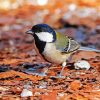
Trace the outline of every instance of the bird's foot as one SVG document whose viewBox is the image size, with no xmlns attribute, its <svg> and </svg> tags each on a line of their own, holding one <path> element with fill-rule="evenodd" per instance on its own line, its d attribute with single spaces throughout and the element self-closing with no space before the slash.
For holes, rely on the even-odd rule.
<svg viewBox="0 0 100 100">
<path fill-rule="evenodd" d="M 64 68 L 65 68 L 67 63 L 65 62 L 62 63 L 62 68 L 60 72 L 60 74 L 56 75 L 60 78 L 65 77 L 61 74 L 63 74 Z"/>
</svg>

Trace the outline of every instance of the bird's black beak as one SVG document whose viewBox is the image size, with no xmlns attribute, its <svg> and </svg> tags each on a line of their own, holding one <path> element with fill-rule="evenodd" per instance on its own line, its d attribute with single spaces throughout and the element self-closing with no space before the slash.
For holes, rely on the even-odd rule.
<svg viewBox="0 0 100 100">
<path fill-rule="evenodd" d="M 25 32 L 25 33 L 33 35 L 34 33 L 33 34 L 32 30 L 29 30 Z"/>
</svg>

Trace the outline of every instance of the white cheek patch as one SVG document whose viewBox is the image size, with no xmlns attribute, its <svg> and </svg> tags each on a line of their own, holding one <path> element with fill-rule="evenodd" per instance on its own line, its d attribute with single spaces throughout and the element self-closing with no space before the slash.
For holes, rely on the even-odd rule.
<svg viewBox="0 0 100 100">
<path fill-rule="evenodd" d="M 42 32 L 38 33 L 35 33 L 41 41 L 48 42 L 52 42 L 53 40 L 53 35 L 47 32 Z"/>
</svg>

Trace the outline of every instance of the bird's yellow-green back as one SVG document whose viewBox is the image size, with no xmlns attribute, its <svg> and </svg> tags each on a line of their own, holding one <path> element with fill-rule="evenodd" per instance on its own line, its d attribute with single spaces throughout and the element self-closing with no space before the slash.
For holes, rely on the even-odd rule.
<svg viewBox="0 0 100 100">
<path fill-rule="evenodd" d="M 62 50 L 63 52 L 64 48 L 66 48 L 68 45 L 69 41 L 68 37 L 63 34 L 62 34 L 58 32 L 56 32 L 56 41 L 55 45 L 56 43 L 56 48 Z"/>
<path fill-rule="evenodd" d="M 65 35 L 58 32 L 56 32 L 56 40 L 55 45 L 56 43 L 56 48 L 62 52 L 69 53 L 67 52 L 72 52 L 78 49 L 79 49 L 79 44 L 75 41 L 70 39 L 66 36 Z"/>
</svg>

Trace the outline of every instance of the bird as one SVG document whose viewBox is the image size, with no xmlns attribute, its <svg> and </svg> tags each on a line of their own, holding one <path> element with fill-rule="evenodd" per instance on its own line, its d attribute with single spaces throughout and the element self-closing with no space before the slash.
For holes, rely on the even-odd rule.
<svg viewBox="0 0 100 100">
<path fill-rule="evenodd" d="M 52 27 L 46 24 L 37 24 L 33 26 L 32 27 L 30 30 L 26 31 L 27 34 L 31 34 L 34 37 L 35 43 L 36 48 L 41 56 L 47 61 L 54 64 L 58 64 L 62 66 L 62 68 L 59 76 L 62 76 L 63 71 L 65 67 L 68 62 L 68 61 L 73 53 L 77 51 L 80 47 L 79 43 L 77 41 L 73 40 L 67 36 L 65 36 L 65 35 L 55 31 Z"/>
</svg>

